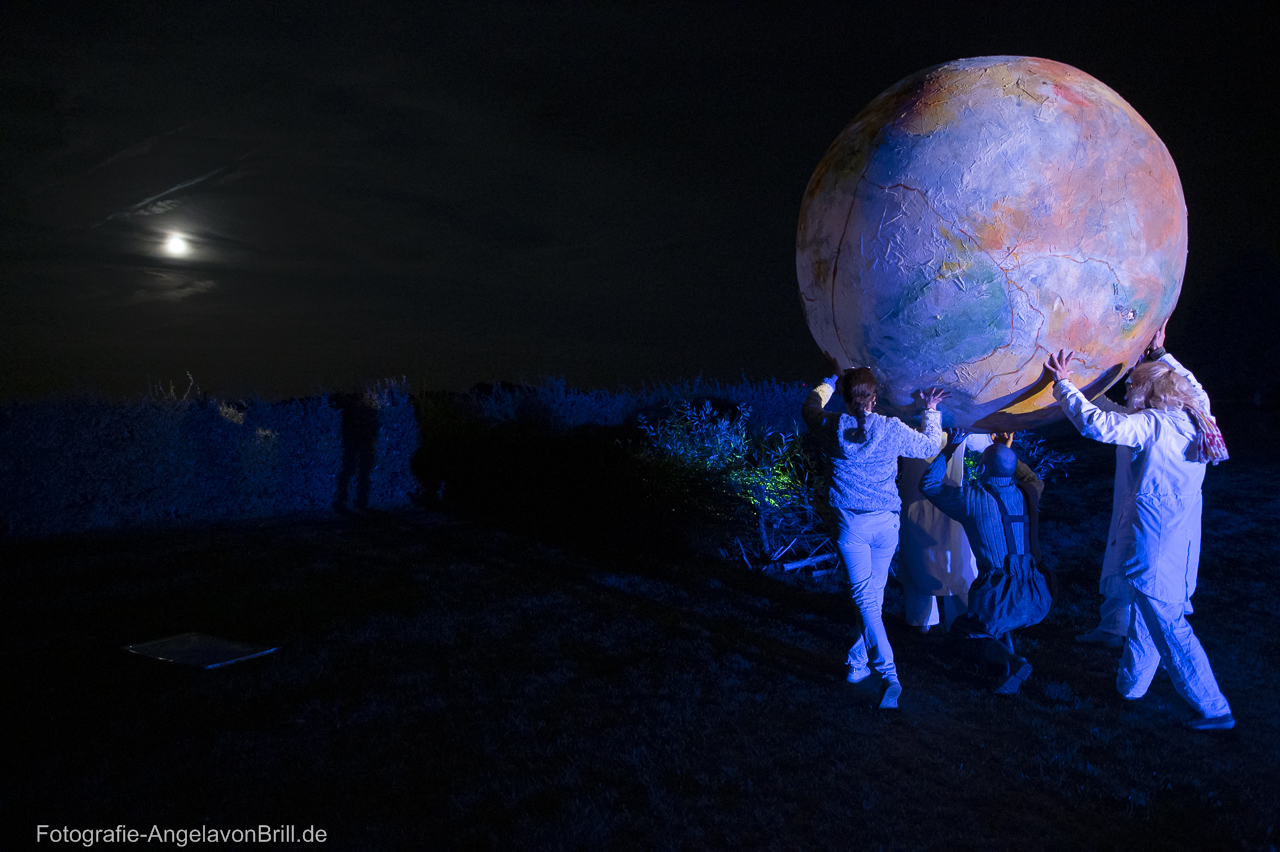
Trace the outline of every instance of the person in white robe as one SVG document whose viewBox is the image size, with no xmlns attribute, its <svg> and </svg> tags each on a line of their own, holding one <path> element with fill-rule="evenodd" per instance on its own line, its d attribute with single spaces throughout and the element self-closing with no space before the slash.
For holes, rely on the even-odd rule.
<svg viewBox="0 0 1280 852">
<path fill-rule="evenodd" d="M 1189 381 L 1167 364 L 1153 360 L 1139 365 L 1130 376 L 1126 402 L 1129 412 L 1107 412 L 1090 402 L 1070 380 L 1069 364 L 1075 354 L 1061 351 L 1044 365 L 1054 380 L 1053 393 L 1069 419 L 1084 437 L 1132 449 L 1125 492 L 1120 501 L 1115 546 L 1128 597 L 1126 639 L 1117 674 L 1117 688 L 1126 699 L 1142 698 L 1162 664 L 1169 673 L 1176 691 L 1198 712 L 1185 726 L 1198 730 L 1223 730 L 1235 727 L 1230 708 L 1215 679 L 1208 657 L 1185 616 L 1197 582 L 1201 533 L 1202 485 L 1207 464 L 1227 459 L 1226 449 L 1216 425 L 1196 402 L 1197 396 Z"/>
<path fill-rule="evenodd" d="M 1132 447 L 1116 445 L 1116 471 L 1113 495 L 1113 510 L 1107 534 L 1098 590 L 1103 595 L 1098 626 L 1076 637 L 1077 642 L 1122 649 L 1127 631 L 1129 599 L 1127 583 L 1122 570 L 1121 550 L 1117 545 L 1120 538 L 1120 526 L 1124 499 L 1132 490 L 1133 465 L 1138 452 Z M 1165 327 L 1161 326 L 1144 355 L 1143 361 L 1160 361 L 1188 380 L 1195 402 L 1211 420 L 1210 401 L 1202 386 L 1194 375 L 1165 350 Z M 1132 410 L 1116 403 L 1104 395 L 1092 401 L 1103 411 L 1132 414 Z M 1186 613 L 1192 613 L 1192 605 L 1188 600 Z"/>
</svg>

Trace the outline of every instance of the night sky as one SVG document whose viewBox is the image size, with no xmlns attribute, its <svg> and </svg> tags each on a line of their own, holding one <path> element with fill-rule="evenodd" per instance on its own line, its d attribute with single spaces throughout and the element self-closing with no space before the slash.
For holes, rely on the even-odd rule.
<svg viewBox="0 0 1280 852">
<path fill-rule="evenodd" d="M 1129 101 L 1165 141 L 1181 174 L 1189 211 L 1190 251 L 1182 299 L 1170 328 L 1170 347 L 1219 394 L 1275 390 L 1280 308 L 1275 29 L 1262 4 L 1222 11 L 1157 4 L 529 2 L 387 5 L 149 3 L 4 6 L 0 19 L 0 400 L 70 390 L 136 395 L 158 380 L 184 388 L 188 371 L 214 395 L 290 396 L 403 374 L 417 387 L 462 390 L 479 381 L 564 376 L 572 386 L 611 387 L 687 377 L 815 379 L 825 365 L 803 322 L 795 274 L 795 225 L 807 178 L 834 137 L 874 95 L 917 69 L 962 57 L 1003 54 L 1040 56 L 1071 64 L 1100 79 Z M 165 246 L 175 232 L 187 240 L 176 256 Z"/>
</svg>

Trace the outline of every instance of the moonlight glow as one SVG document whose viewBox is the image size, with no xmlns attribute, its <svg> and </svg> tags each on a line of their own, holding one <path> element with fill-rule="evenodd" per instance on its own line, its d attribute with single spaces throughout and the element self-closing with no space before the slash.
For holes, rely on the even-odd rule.
<svg viewBox="0 0 1280 852">
<path fill-rule="evenodd" d="M 190 245 L 185 236 L 179 233 L 171 233 L 164 242 L 164 249 L 167 254 L 177 257 L 186 256 L 190 250 Z"/>
</svg>

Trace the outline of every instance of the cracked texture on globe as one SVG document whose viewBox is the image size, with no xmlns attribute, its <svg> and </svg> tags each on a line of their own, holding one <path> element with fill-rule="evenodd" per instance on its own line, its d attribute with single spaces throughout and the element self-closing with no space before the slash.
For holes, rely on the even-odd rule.
<svg viewBox="0 0 1280 852">
<path fill-rule="evenodd" d="M 1061 417 L 1041 365 L 1051 351 L 1076 350 L 1072 380 L 1094 398 L 1130 370 L 1177 302 L 1185 268 L 1187 245 L 1186 208 L 1179 178 L 1167 149 L 1147 123 L 1116 93 L 1093 77 L 1060 62 L 1026 57 L 982 57 L 951 62 L 915 73 L 879 95 L 845 128 L 823 157 L 804 192 L 797 235 L 797 274 L 806 320 L 818 346 L 841 368 L 870 365 L 882 379 L 882 403 L 900 413 L 910 409 L 912 391 L 936 385 L 952 391 L 943 406 L 949 424 L 1001 431 L 1034 428 Z"/>
</svg>

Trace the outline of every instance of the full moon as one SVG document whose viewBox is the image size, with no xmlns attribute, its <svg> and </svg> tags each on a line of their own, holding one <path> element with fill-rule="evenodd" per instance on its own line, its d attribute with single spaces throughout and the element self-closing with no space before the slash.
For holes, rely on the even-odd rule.
<svg viewBox="0 0 1280 852">
<path fill-rule="evenodd" d="M 187 255 L 190 250 L 190 245 L 187 239 L 182 234 L 176 233 L 171 233 L 164 242 L 164 250 L 171 256 L 179 257 Z"/>
<path fill-rule="evenodd" d="M 949 423 L 997 431 L 1035 428 L 1061 417 L 1042 367 L 1050 351 L 1074 349 L 1073 380 L 1093 398 L 1130 369 L 1178 301 L 1187 255 L 1187 217 L 1182 188 L 1170 153 L 1149 125 L 1116 92 L 1078 69 L 1046 59 L 1001 56 L 959 60 L 912 74 L 874 99 L 837 138 L 815 170 L 803 198 L 797 236 L 797 271 L 805 317 L 818 346 L 839 368 L 870 366 L 881 376 L 881 402 L 903 413 L 914 390 L 941 385 L 952 392 L 944 407 Z"/>
</svg>

